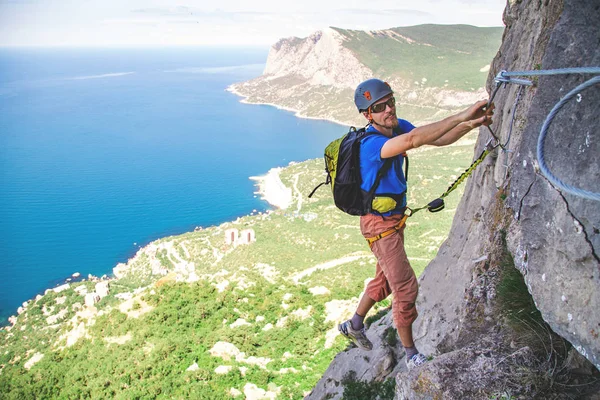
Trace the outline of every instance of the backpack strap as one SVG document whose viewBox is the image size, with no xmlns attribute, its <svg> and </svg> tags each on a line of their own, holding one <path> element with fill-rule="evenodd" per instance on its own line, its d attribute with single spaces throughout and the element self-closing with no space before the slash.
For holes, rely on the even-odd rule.
<svg viewBox="0 0 600 400">
<path fill-rule="evenodd" d="M 386 158 L 383 165 L 378 172 L 375 180 L 373 185 L 369 191 L 365 200 L 365 206 L 370 210 L 371 210 L 373 198 L 376 190 L 383 176 L 391 167 L 393 163 L 393 158 Z M 406 159 L 405 168 L 405 180 L 408 181 L 408 157 L 406 152 L 401 155 Z M 369 132 L 367 131 L 365 136 L 372 134 L 381 134 L 376 132 Z M 366 132 L 367 125 L 364 129 Z M 401 196 L 405 196 L 404 192 Z M 397 133 L 402 135 L 402 132 Z"/>
<path fill-rule="evenodd" d="M 372 208 L 372 203 L 376 189 L 377 189 L 383 176 L 391 167 L 393 162 L 393 158 L 389 158 L 384 161 L 383 165 L 377 173 L 375 181 L 368 193 L 364 204 L 370 211 Z"/>
<path fill-rule="evenodd" d="M 308 198 L 311 198 L 316 191 L 316 190 L 322 186 L 330 183 L 331 181 L 331 177 L 329 173 L 328 173 L 325 181 L 321 183 L 313 189 L 311 193 L 308 196 Z"/>
</svg>

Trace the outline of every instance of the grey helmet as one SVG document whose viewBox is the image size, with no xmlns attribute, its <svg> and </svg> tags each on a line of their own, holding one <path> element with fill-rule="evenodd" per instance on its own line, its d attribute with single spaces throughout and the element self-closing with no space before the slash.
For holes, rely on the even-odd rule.
<svg viewBox="0 0 600 400">
<path fill-rule="evenodd" d="M 354 98 L 355 104 L 358 109 L 359 113 L 368 110 L 370 106 L 386 96 L 393 93 L 392 89 L 388 83 L 376 78 L 372 78 L 361 83 L 356 87 Z"/>
</svg>

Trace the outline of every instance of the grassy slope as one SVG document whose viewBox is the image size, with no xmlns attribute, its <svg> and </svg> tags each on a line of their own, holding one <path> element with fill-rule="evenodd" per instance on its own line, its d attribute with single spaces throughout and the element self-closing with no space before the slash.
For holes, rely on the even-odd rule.
<svg viewBox="0 0 600 400">
<path fill-rule="evenodd" d="M 358 59 L 374 71 L 375 75 L 385 77 L 398 76 L 408 80 L 421 82 L 422 78 L 426 78 L 428 87 L 443 87 L 447 83 L 447 89 L 467 90 L 482 87 L 488 72 L 480 72 L 481 68 L 489 64 L 500 45 L 503 28 L 498 27 L 484 28 L 465 25 L 418 25 L 418 26 L 394 28 L 386 31 L 371 31 L 371 32 L 335 29 L 347 38 L 343 45 L 353 51 Z M 397 36 L 386 34 L 390 30 L 415 42 L 410 43 Z"/>
<path fill-rule="evenodd" d="M 146 255 L 136 260 L 137 274 L 111 282 L 111 294 L 96 305 L 101 313 L 87 328 L 87 337 L 61 351 L 56 345 L 65 343 L 59 337 L 72 328 L 64 323 L 49 328 L 42 313 L 42 306 L 61 308 L 84 300 L 72 289 L 59 294 L 51 293 L 30 306 L 10 333 L 0 332 L 0 398 L 22 399 L 35 398 L 228 398 L 231 387 L 241 390 L 249 381 L 264 389 L 280 387 L 280 398 L 299 398 L 317 382 L 335 355 L 348 344 L 339 336 L 330 348 L 325 348 L 325 332 L 335 327 L 334 321 L 325 322 L 325 303 L 334 300 L 346 300 L 353 307 L 367 277 L 373 274 L 374 261 L 359 231 L 357 218 L 345 215 L 333 207 L 328 188 L 321 188 L 311 201 L 305 197 L 323 178 L 322 160 L 311 160 L 287 167 L 280 175 L 286 186 L 297 188 L 303 200 L 299 213 L 296 204 L 289 208 L 262 215 L 246 216 L 235 222 L 160 240 L 155 243 L 172 242 L 180 258 L 185 258 L 187 251 L 203 279 L 196 283 L 170 283 L 156 289 L 152 283 L 158 278 L 147 274 L 149 259 Z M 473 156 L 472 142 L 453 147 L 416 152 L 411 156 L 409 204 L 422 205 L 444 191 L 449 183 L 467 167 Z M 447 198 L 447 209 L 438 214 L 420 213 L 409 220 L 406 234 L 407 250 L 414 268 L 419 275 L 448 233 L 455 208 L 463 187 Z M 211 356 L 208 351 L 219 341 L 232 343 L 247 356 L 266 357 L 272 360 L 265 368 Z M 154 309 L 138 318 L 128 317 L 117 309 L 119 302 L 113 295 L 150 284 L 136 302 L 149 304 Z M 225 245 L 223 231 L 230 227 L 255 229 L 257 241 L 251 245 L 232 248 Z M 354 254 L 364 254 L 364 258 L 313 273 L 294 283 L 292 275 L 319 264 Z M 257 268 L 257 263 L 270 264 L 279 273 L 268 281 Z M 23 365 L 37 351 L 45 357 L 28 371 Z M 108 344 L 105 337 L 121 337 L 130 333 L 132 338 L 124 344 Z M 316 286 L 326 286 L 331 294 L 314 296 L 307 289 Z M 309 319 L 294 318 L 292 310 L 311 308 Z M 164 250 L 155 257 L 164 264 L 171 265 L 173 260 Z M 229 373 L 219 376 L 213 371 L 220 365 L 233 366 Z M 234 329 L 228 325 L 242 317 L 251 324 Z M 231 282 L 222 293 L 213 285 L 226 279 Z M 286 317 L 287 323 L 269 330 L 262 330 L 269 323 L 274 325 Z M 200 368 L 196 371 L 185 371 L 195 361 Z M 55 300 L 64 296 L 67 302 L 60 307 Z M 280 373 L 281 368 L 294 368 L 296 372 Z M 76 314 L 69 310 L 63 321 Z M 86 282 L 76 285 L 87 285 L 91 292 L 93 284 Z"/>
</svg>

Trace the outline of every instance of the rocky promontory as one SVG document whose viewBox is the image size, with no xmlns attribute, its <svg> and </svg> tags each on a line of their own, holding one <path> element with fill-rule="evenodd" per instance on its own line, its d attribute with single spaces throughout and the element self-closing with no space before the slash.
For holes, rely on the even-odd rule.
<svg viewBox="0 0 600 400">
<path fill-rule="evenodd" d="M 490 61 L 499 46 L 502 28 L 480 28 L 463 25 L 423 25 L 418 26 L 375 31 L 358 31 L 328 28 L 301 39 L 295 37 L 282 39 L 271 47 L 263 75 L 253 80 L 232 85 L 229 90 L 245 98 L 245 103 L 268 104 L 296 112 L 299 117 L 325 119 L 348 125 L 364 125 L 364 119 L 357 113 L 353 103 L 353 93 L 357 84 L 369 78 L 376 76 L 388 81 L 395 91 L 401 117 L 417 123 L 441 118 L 485 96 L 484 84 Z"/>
</svg>

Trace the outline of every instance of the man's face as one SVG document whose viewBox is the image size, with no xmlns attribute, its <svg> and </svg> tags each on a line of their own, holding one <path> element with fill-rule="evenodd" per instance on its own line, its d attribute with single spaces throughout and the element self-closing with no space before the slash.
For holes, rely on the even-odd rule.
<svg viewBox="0 0 600 400">
<path fill-rule="evenodd" d="M 390 100 L 394 97 L 392 93 L 373 104 L 370 109 L 370 115 L 374 123 L 380 126 L 387 128 L 392 129 L 398 126 L 398 122 L 396 114 L 395 100 Z"/>
</svg>

